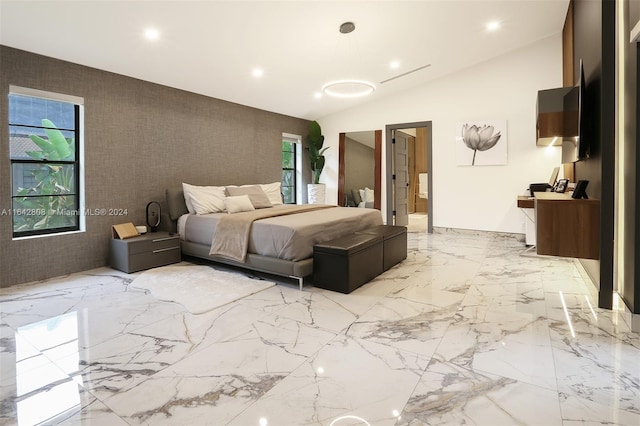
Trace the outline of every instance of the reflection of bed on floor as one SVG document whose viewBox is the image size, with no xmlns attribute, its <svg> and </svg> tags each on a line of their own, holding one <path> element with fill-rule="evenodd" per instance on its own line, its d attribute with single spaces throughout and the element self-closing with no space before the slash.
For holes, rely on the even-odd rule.
<svg viewBox="0 0 640 426">
<path fill-rule="evenodd" d="M 321 243 L 383 223 L 379 210 L 367 209 L 355 209 L 335 206 L 298 213 L 274 216 L 256 220 L 250 227 L 246 255 L 244 262 L 220 255 L 210 255 L 213 238 L 219 222 L 227 216 L 245 215 L 244 211 L 231 215 L 226 212 L 203 214 L 189 214 L 182 189 L 166 189 L 171 231 L 180 233 L 182 254 L 254 270 L 297 279 L 301 287 L 304 279 L 313 273 L 313 248 L 315 244 Z M 273 210 L 285 212 L 297 206 L 275 205 L 268 208 L 255 211 Z"/>
</svg>

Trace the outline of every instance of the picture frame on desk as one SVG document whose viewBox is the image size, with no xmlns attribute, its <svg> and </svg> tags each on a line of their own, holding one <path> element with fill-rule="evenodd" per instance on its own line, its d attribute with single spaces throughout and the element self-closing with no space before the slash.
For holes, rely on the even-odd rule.
<svg viewBox="0 0 640 426">
<path fill-rule="evenodd" d="M 554 191 L 558 193 L 562 193 L 566 192 L 567 186 L 568 188 L 569 180 L 567 179 L 560 179 L 556 185 Z"/>
<path fill-rule="evenodd" d="M 576 184 L 572 197 L 574 199 L 588 199 L 587 193 L 586 192 L 586 188 L 589 182 L 588 180 L 579 180 Z"/>
</svg>

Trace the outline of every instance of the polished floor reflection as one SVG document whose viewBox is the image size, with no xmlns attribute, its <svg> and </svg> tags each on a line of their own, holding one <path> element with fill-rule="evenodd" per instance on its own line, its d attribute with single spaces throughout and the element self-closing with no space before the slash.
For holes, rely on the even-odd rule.
<svg viewBox="0 0 640 426">
<path fill-rule="evenodd" d="M 502 425 L 640 424 L 640 335 L 630 332 L 617 313 L 599 309 L 574 260 L 533 256 L 521 243 L 507 237 L 467 232 L 446 232 L 435 234 L 409 233 L 409 259 L 347 296 L 306 286 L 300 293 L 295 282 L 287 281 L 207 313 L 193 316 L 180 305 L 162 301 L 129 285 L 135 276 L 104 268 L 61 278 L 0 290 L 0 424 L 185 425 L 415 425 L 449 424 Z"/>
</svg>

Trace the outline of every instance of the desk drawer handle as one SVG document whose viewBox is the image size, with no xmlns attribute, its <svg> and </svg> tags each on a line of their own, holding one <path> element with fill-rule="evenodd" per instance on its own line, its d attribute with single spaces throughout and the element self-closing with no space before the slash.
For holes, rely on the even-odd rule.
<svg viewBox="0 0 640 426">
<path fill-rule="evenodd" d="M 155 250 L 151 253 L 157 253 L 164 252 L 166 251 L 179 249 L 179 247 L 169 247 L 171 248 L 167 248 Z"/>
<path fill-rule="evenodd" d="M 174 239 L 178 238 L 175 236 L 171 236 L 173 237 L 169 237 L 157 239 L 153 239 L 152 242 L 160 242 Z"/>
</svg>

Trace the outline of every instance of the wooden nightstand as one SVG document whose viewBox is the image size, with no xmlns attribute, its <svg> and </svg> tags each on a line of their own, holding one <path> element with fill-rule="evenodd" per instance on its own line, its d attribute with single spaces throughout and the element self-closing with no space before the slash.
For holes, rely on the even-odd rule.
<svg viewBox="0 0 640 426">
<path fill-rule="evenodd" d="M 170 236 L 168 232 L 156 232 L 126 239 L 118 239 L 112 238 L 110 245 L 110 267 L 129 273 L 179 262 L 181 261 L 180 241 L 178 235 L 176 234 Z"/>
</svg>

